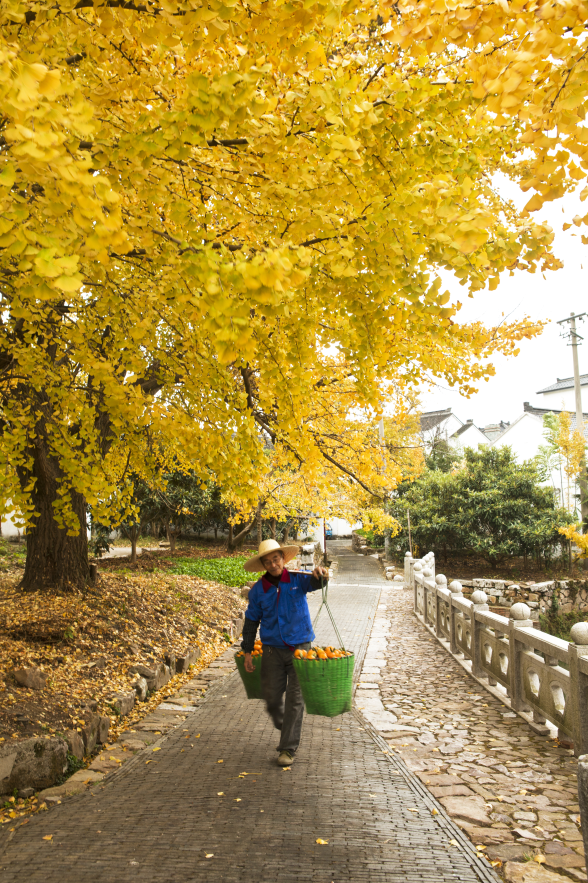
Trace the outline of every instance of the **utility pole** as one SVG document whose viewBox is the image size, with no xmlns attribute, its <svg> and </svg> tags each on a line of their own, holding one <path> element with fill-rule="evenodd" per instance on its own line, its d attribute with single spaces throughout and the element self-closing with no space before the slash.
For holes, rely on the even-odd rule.
<svg viewBox="0 0 588 883">
<path fill-rule="evenodd" d="M 561 328 L 561 335 L 571 342 L 567 345 L 572 346 L 576 415 L 576 428 L 584 437 L 580 375 L 579 370 L 578 347 L 583 339 L 577 332 L 576 325 L 576 320 L 584 320 L 586 313 L 576 315 L 572 312 L 569 317 L 558 321 L 561 327 L 564 323 L 569 323 L 569 328 Z M 588 525 L 588 495 L 585 457 L 582 458 L 579 480 L 582 524 L 582 532 L 585 533 Z"/>
<path fill-rule="evenodd" d="M 382 450 L 383 470 L 382 470 L 385 475 L 387 463 L 386 464 L 385 448 L 384 419 L 382 415 L 379 422 L 379 439 Z M 384 531 L 384 544 L 385 558 L 388 559 L 390 551 L 390 539 L 389 532 L 386 528 Z M 384 509 L 386 512 L 386 500 L 384 503 Z"/>
</svg>

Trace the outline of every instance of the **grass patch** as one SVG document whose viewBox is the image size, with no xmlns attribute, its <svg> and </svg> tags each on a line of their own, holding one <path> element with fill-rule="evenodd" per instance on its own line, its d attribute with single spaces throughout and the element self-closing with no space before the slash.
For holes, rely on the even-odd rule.
<svg viewBox="0 0 588 883">
<path fill-rule="evenodd" d="M 240 586 L 251 580 L 251 574 L 244 570 L 243 565 L 248 557 L 238 557 L 205 559 L 181 558 L 174 561 L 169 573 L 194 576 L 224 584 L 231 587 Z"/>
</svg>

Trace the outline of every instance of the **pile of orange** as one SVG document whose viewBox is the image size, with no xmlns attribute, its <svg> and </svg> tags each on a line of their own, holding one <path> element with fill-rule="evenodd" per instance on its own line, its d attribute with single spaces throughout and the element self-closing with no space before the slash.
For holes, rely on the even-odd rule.
<svg viewBox="0 0 588 883">
<path fill-rule="evenodd" d="M 313 647 L 308 650 L 300 649 L 295 650 L 294 657 L 298 659 L 313 660 L 318 659 L 322 660 L 329 659 L 336 659 L 348 657 L 353 655 L 353 653 L 342 649 L 338 649 L 331 646 L 324 647 L 326 648 L 317 647 Z"/>
<path fill-rule="evenodd" d="M 252 652 L 252 657 L 259 656 L 263 655 L 263 646 L 261 640 L 257 639 L 255 642 L 253 651 Z M 245 652 L 242 650 L 235 654 L 240 657 L 245 655 Z"/>
</svg>

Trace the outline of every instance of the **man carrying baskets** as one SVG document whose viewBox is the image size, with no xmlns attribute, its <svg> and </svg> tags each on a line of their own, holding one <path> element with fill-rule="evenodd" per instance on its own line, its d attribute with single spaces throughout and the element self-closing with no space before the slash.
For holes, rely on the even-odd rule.
<svg viewBox="0 0 588 883">
<path fill-rule="evenodd" d="M 258 554 L 243 564 L 248 572 L 266 571 L 249 592 L 249 602 L 245 615 L 241 647 L 245 653 L 244 664 L 245 670 L 252 673 L 254 669 L 252 654 L 258 626 L 263 647 L 261 666 L 261 685 L 266 706 L 276 728 L 281 731 L 278 762 L 281 766 L 290 766 L 300 741 L 304 704 L 299 684 L 292 661 L 296 648 L 308 649 L 315 638 L 306 597 L 307 592 L 319 590 L 329 572 L 324 568 L 316 567 L 312 573 L 289 572 L 284 566 L 298 553 L 298 545 L 282 546 L 274 540 L 266 540 L 260 544 Z"/>
</svg>

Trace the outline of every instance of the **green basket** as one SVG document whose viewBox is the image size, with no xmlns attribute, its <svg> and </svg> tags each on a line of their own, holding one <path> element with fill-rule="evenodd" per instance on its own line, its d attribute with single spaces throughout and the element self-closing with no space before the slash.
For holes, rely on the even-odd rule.
<svg viewBox="0 0 588 883">
<path fill-rule="evenodd" d="M 255 668 L 254 672 L 250 673 L 245 670 L 244 663 L 244 657 L 235 654 L 235 661 L 241 678 L 245 688 L 248 699 L 262 699 L 261 676 L 261 668 L 262 656 L 251 657 Z"/>
<path fill-rule="evenodd" d="M 308 714 L 330 717 L 334 717 L 351 710 L 352 706 L 354 655 L 336 659 L 316 660 L 293 659 L 294 668 L 299 681 L 306 708 Z"/>
</svg>

